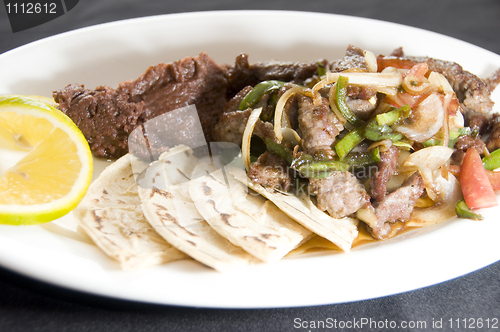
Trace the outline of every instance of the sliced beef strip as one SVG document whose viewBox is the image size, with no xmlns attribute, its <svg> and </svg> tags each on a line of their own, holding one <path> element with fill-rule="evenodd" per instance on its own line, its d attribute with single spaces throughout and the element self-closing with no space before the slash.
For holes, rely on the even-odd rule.
<svg viewBox="0 0 500 332">
<path fill-rule="evenodd" d="M 487 149 L 491 152 L 495 150 L 500 148 L 500 115 L 495 115 L 489 121 L 488 125 L 490 129 L 490 134 L 486 142 Z"/>
<path fill-rule="evenodd" d="M 447 78 L 465 110 L 471 110 L 478 113 L 489 115 L 492 111 L 494 103 L 490 98 L 490 94 L 500 82 L 500 69 L 495 72 L 490 78 L 482 79 L 471 73 L 464 70 L 458 63 L 425 57 L 413 57 L 405 56 L 401 47 L 392 53 L 393 58 L 395 56 L 400 59 L 409 61 L 414 64 L 419 63 L 426 62 L 430 70 L 443 74 Z"/>
<path fill-rule="evenodd" d="M 308 79 L 316 75 L 319 64 L 326 65 L 326 60 L 322 60 L 306 62 L 280 62 L 276 61 L 258 62 L 250 65 L 247 54 L 239 54 L 236 59 L 234 66 L 229 68 L 227 72 L 227 76 L 229 81 L 229 93 L 231 97 L 247 85 L 255 86 L 257 83 L 268 80 L 278 80 L 286 82 L 291 82 L 302 85 Z"/>
<path fill-rule="evenodd" d="M 346 102 L 350 110 L 363 120 L 367 120 L 376 107 L 377 105 L 376 101 L 371 103 L 370 99 L 373 97 L 376 97 L 377 93 L 375 90 L 367 86 L 360 86 L 350 85 L 347 90 Z"/>
<path fill-rule="evenodd" d="M 452 159 L 453 163 L 459 165 L 461 164 L 467 150 L 473 147 L 480 154 L 484 153 L 486 148 L 486 144 L 479 138 L 474 138 L 468 135 L 464 135 L 459 137 L 458 137 L 457 141 L 454 146 L 455 150 L 452 155 Z"/>
<path fill-rule="evenodd" d="M 345 55 L 342 59 L 335 61 L 330 64 L 330 68 L 331 72 L 340 72 L 354 68 L 358 68 L 362 69 L 367 70 L 367 67 L 365 59 L 363 50 L 359 48 L 352 45 L 349 45 L 346 51 Z"/>
<path fill-rule="evenodd" d="M 392 146 L 387 150 L 380 154 L 380 162 L 377 163 L 377 170 L 370 180 L 370 189 L 371 197 L 377 201 L 381 201 L 385 198 L 387 191 L 387 185 L 390 179 L 394 175 L 397 165 L 398 158 L 401 151 L 396 147 Z"/>
<path fill-rule="evenodd" d="M 190 57 L 168 64 L 162 63 L 151 67 L 137 79 L 120 83 L 116 89 L 105 86 L 100 86 L 93 90 L 87 89 L 82 85 L 73 84 L 54 92 L 53 96 L 62 111 L 70 117 L 83 132 L 95 156 L 110 158 L 117 158 L 128 152 L 127 140 L 130 133 L 139 125 L 150 119 L 167 112 L 192 104 L 196 105 L 204 132 L 207 140 L 211 140 L 210 133 L 226 103 L 228 84 L 225 70 L 220 67 L 205 53 L 201 53 L 198 57 Z"/>
<path fill-rule="evenodd" d="M 473 131 L 471 132 L 476 132 L 482 135 L 483 134 L 487 131 L 489 126 L 489 122 L 485 115 L 478 113 L 473 113 L 471 114 L 470 114 L 467 120 L 468 121 L 467 126 Z"/>
<path fill-rule="evenodd" d="M 410 219 L 410 215 L 418 199 L 424 192 L 424 183 L 419 173 L 415 173 L 409 177 L 401 187 L 389 194 L 380 202 L 374 206 L 375 210 L 376 222 L 370 225 L 373 236 L 378 239 L 382 239 L 388 236 L 391 230 L 390 224 L 399 221 L 403 221 L 404 222 Z"/>
<path fill-rule="evenodd" d="M 299 117 L 298 108 L 298 99 L 297 95 L 292 95 L 287 101 L 284 107 L 284 111 L 283 111 L 287 116 L 291 126 L 294 130 L 297 130 L 298 126 L 298 115 Z M 277 96 L 278 100 L 286 91 L 297 85 L 291 83 L 287 83 L 279 92 Z"/>
<path fill-rule="evenodd" d="M 369 99 L 377 95 L 375 90 L 369 87 L 363 86 L 356 86 L 350 85 L 348 88 L 346 101 L 352 111 L 359 117 L 363 119 L 367 119 L 376 106 L 376 103 L 370 103 Z M 356 68 L 357 69 L 368 70 L 364 55 L 364 51 L 361 49 L 352 45 L 349 45 L 343 58 L 337 61 L 331 63 L 330 68 L 331 72 L 340 72 Z"/>
<path fill-rule="evenodd" d="M 267 187 L 287 192 L 292 188 L 293 181 L 286 163 L 284 159 L 267 151 L 258 157 L 257 161 L 252 164 L 248 172 L 248 176 L 252 181 Z"/>
<path fill-rule="evenodd" d="M 253 109 L 249 109 L 242 111 L 234 111 L 222 113 L 217 124 L 216 124 L 212 133 L 213 139 L 220 142 L 230 142 L 241 146 L 244 131 L 250 115 Z M 264 140 L 269 138 L 275 141 L 276 137 L 274 133 L 274 126 L 269 122 L 265 122 L 259 119 L 256 123 L 253 134 Z"/>
<path fill-rule="evenodd" d="M 322 104 L 315 106 L 311 98 L 298 94 L 298 126 L 301 133 L 303 150 L 308 154 L 313 155 L 319 150 L 325 151 L 327 155 L 333 156 L 332 145 L 335 141 L 337 135 L 343 130 L 343 126 L 334 113 L 330 110 L 328 102 L 325 98 L 322 98 Z"/>
<path fill-rule="evenodd" d="M 370 197 L 366 192 L 364 188 L 354 175 L 349 172 L 334 171 L 329 177 L 322 179 L 310 179 L 310 184 L 311 192 L 317 196 L 317 206 L 320 210 L 328 212 L 333 218 L 341 218 L 355 213 L 358 209 L 367 207 L 370 203 Z"/>
<path fill-rule="evenodd" d="M 252 86 L 247 86 L 240 91 L 232 98 L 228 101 L 222 113 L 234 112 L 239 110 L 239 107 L 242 101 L 245 97 L 253 88 Z"/>
</svg>

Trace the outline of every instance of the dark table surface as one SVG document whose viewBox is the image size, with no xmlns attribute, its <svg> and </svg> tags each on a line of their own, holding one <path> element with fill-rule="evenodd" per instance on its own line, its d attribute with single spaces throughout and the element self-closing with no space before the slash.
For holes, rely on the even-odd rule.
<svg viewBox="0 0 500 332">
<path fill-rule="evenodd" d="M 41 283 L 14 273 L 0 267 L 0 331 L 221 331 L 272 331 L 297 329 L 293 320 L 314 321 L 332 319 L 339 321 L 352 321 L 364 318 L 376 321 L 416 322 L 426 322 L 426 327 L 414 330 L 438 330 L 432 328 L 432 321 L 444 320 L 442 331 L 447 329 L 446 322 L 450 319 L 489 319 L 491 331 L 500 329 L 500 322 L 494 326 L 490 323 L 500 318 L 500 262 L 447 282 L 407 293 L 359 302 L 311 307 L 257 310 L 224 310 L 174 307 L 150 305 L 116 300 L 74 292 Z M 284 0 L 280 1 L 260 0 L 190 0 L 186 1 L 156 0 L 81 0 L 71 11 L 55 20 L 21 32 L 13 33 L 9 25 L 5 8 L 0 9 L 0 53 L 45 37 L 87 26 L 135 17 L 172 13 L 213 10 L 256 9 L 280 9 L 344 14 L 395 22 L 434 31 L 466 41 L 496 53 L 500 55 L 500 0 L 428 0 L 412 1 L 390 0 L 308 0 Z M 485 323 L 481 329 L 477 323 L 474 330 L 487 330 Z M 298 328 L 298 330 L 322 330 L 311 328 Z"/>
</svg>

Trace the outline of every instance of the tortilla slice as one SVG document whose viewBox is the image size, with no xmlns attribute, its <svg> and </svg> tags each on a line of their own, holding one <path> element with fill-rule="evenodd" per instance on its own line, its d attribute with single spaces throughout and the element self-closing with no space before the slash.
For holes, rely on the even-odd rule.
<svg viewBox="0 0 500 332">
<path fill-rule="evenodd" d="M 87 194 L 78 207 L 74 210 L 74 214 L 81 227 L 95 243 L 102 250 L 109 256 L 118 261 L 124 270 L 136 269 L 186 258 L 188 257 L 164 240 L 152 227 L 145 218 L 140 206 L 141 202 L 138 193 L 138 189 L 132 171 L 129 155 L 125 155 L 106 168 L 90 186 Z"/>
<path fill-rule="evenodd" d="M 189 195 L 188 190 L 188 183 L 185 179 L 190 177 L 194 167 L 197 163 L 197 158 L 184 149 L 172 149 L 170 156 L 165 154 L 160 157 L 163 167 L 168 175 L 167 180 L 162 182 L 172 184 L 166 188 L 158 188 L 152 183 L 163 183 L 155 179 L 151 181 L 151 188 L 139 187 L 139 193 L 142 200 L 142 207 L 145 215 L 150 223 L 159 234 L 175 247 L 200 262 L 219 271 L 223 272 L 261 262 L 261 261 L 247 253 L 241 248 L 233 245 L 225 238 L 215 232 L 199 213 Z M 200 166 L 202 168 L 211 170 L 210 165 Z"/>
<path fill-rule="evenodd" d="M 345 251 L 349 251 L 353 242 L 358 235 L 358 231 L 357 227 L 358 223 L 357 219 L 347 217 L 339 219 L 333 218 L 317 208 L 309 197 L 301 197 L 267 189 L 261 185 L 253 182 L 247 177 L 245 170 L 239 167 L 227 166 L 226 171 L 239 181 L 268 199 L 272 202 L 282 211 L 301 225 L 315 233 L 327 239 Z"/>
<path fill-rule="evenodd" d="M 241 247 L 250 254 L 266 262 L 273 262 L 277 261 L 310 237 L 312 233 L 288 217 L 272 204 L 256 193 L 250 194 L 240 183 L 240 188 L 228 188 L 222 170 L 220 169 L 209 174 L 201 176 L 189 182 L 189 193 L 198 211 L 212 227 L 216 231 L 235 245 Z"/>
</svg>

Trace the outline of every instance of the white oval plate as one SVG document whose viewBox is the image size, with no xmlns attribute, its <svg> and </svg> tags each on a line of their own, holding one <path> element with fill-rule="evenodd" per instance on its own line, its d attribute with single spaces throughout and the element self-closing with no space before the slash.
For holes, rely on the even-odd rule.
<svg viewBox="0 0 500 332">
<path fill-rule="evenodd" d="M 421 230 L 411 232 L 390 241 L 362 247 L 345 254 L 327 254 L 285 259 L 275 264 L 258 266 L 228 274 L 221 274 L 192 261 L 176 262 L 135 272 L 124 272 L 94 246 L 52 233 L 48 229 L 49 225 L 24 227 L 0 225 L 0 264 L 4 267 L 42 281 L 75 290 L 122 299 L 172 305 L 227 308 L 261 308 L 318 305 L 363 300 L 409 291 L 455 278 L 500 260 L 500 224 L 495 216 L 499 208 L 482 211 L 486 219 L 481 221 L 455 219 Z M 148 66 L 206 52 L 219 63 L 233 63 L 236 56 L 242 52 L 249 54 L 251 62 L 273 59 L 290 60 L 339 59 L 350 43 L 378 54 L 388 54 L 401 45 L 408 55 L 425 55 L 457 62 L 466 69 L 484 78 L 500 67 L 500 56 L 458 40 L 419 29 L 368 19 L 325 14 L 272 11 L 224 11 L 166 15 L 116 22 L 73 31 L 35 42 L 0 55 L 0 94 L 34 94 L 47 96 L 70 83 L 80 83 L 92 88 L 101 85 L 117 86 L 119 82 L 138 77 Z M 57 222 L 74 223 L 71 213 Z M 106 163 L 96 162 L 96 176 Z M 498 102 L 500 94 L 498 90 L 493 97 Z"/>
</svg>

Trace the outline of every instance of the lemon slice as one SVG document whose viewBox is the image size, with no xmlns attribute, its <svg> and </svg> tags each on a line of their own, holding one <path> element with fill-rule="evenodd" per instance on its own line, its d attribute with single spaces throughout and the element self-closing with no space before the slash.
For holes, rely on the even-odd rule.
<svg viewBox="0 0 500 332">
<path fill-rule="evenodd" d="M 43 99 L 23 96 L 0 96 L 0 223 L 20 225 L 39 224 L 59 218 L 76 207 L 85 194 L 91 180 L 93 160 L 87 141 L 76 125 L 64 114 Z"/>
</svg>

